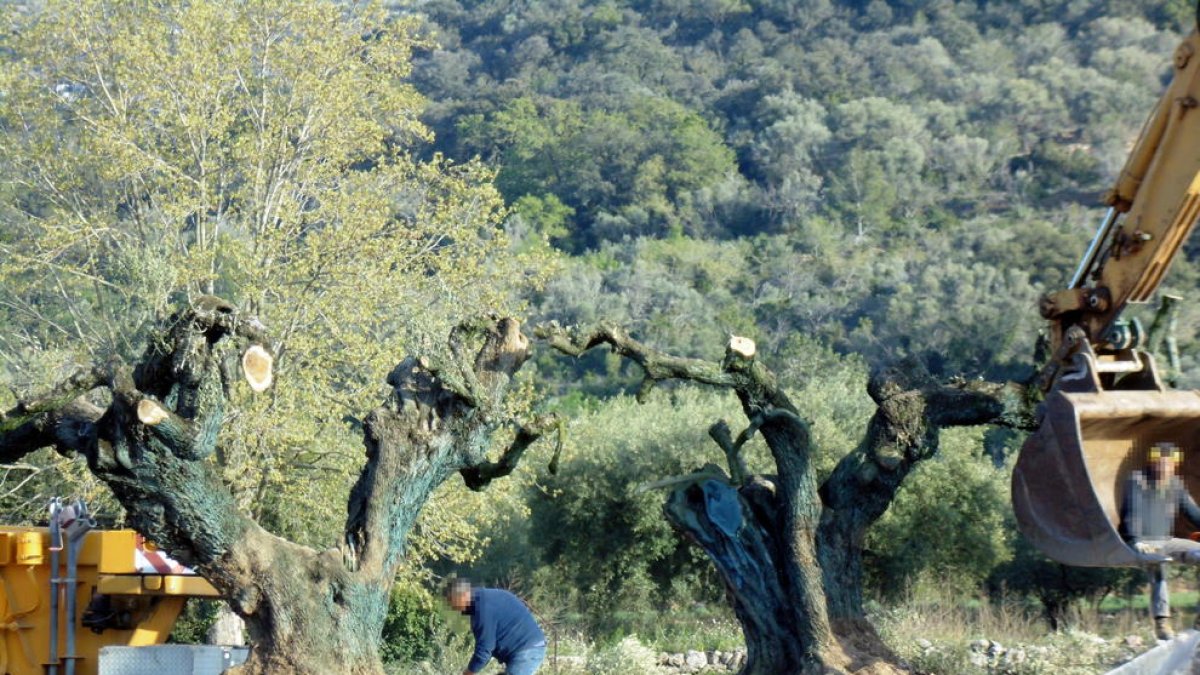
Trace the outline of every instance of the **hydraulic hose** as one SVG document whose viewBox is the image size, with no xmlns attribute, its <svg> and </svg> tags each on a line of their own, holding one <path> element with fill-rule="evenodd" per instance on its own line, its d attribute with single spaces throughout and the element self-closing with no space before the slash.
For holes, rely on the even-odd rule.
<svg viewBox="0 0 1200 675">
<path fill-rule="evenodd" d="M 65 675 L 75 675 L 75 665 L 78 658 L 75 651 L 77 617 L 77 566 L 79 554 L 85 537 L 94 525 L 87 511 L 86 505 L 77 499 L 73 506 L 74 521 L 69 524 L 66 540 L 67 564 L 67 575 L 65 579 L 66 591 L 66 644 L 63 658 L 65 662 Z"/>
<path fill-rule="evenodd" d="M 59 662 L 58 649 L 59 601 L 60 582 L 59 573 L 59 553 L 63 548 L 63 540 L 59 518 L 62 508 L 61 498 L 55 498 L 50 501 L 49 507 L 50 557 L 50 604 L 49 647 L 47 675 L 58 675 L 58 666 Z"/>
</svg>

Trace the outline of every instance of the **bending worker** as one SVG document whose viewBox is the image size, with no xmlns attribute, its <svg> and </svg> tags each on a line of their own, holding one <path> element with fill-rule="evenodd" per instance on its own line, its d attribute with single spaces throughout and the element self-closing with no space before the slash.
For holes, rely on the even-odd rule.
<svg viewBox="0 0 1200 675">
<path fill-rule="evenodd" d="M 1175 471 L 1182 458 L 1181 450 L 1172 443 L 1162 441 L 1151 448 L 1145 469 L 1133 471 L 1126 484 L 1121 508 L 1119 532 L 1123 539 L 1147 561 L 1151 587 L 1151 608 L 1157 638 L 1163 640 L 1173 638 L 1165 562 L 1176 561 L 1189 564 L 1200 564 L 1200 543 L 1172 536 L 1177 515 L 1181 512 L 1193 527 L 1200 529 L 1200 509 Z"/>
<path fill-rule="evenodd" d="M 546 642 L 544 634 L 530 611 L 520 599 L 508 591 L 500 589 L 473 588 L 466 578 L 451 578 L 446 587 L 446 599 L 453 609 L 470 616 L 471 628 L 475 638 L 475 651 L 463 675 L 473 675 L 480 672 L 493 656 L 506 666 L 506 675 L 531 675 L 537 671 L 546 654 Z"/>
</svg>

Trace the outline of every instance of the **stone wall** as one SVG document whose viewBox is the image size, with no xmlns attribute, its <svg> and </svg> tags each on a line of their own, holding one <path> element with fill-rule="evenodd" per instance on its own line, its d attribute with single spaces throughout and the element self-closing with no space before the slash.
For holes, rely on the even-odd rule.
<svg viewBox="0 0 1200 675">
<path fill-rule="evenodd" d="M 746 662 L 746 651 L 742 649 L 732 651 L 723 651 L 715 650 L 703 652 L 699 651 L 688 651 L 684 653 L 659 653 L 658 658 L 658 665 L 674 673 L 706 673 L 737 672 Z"/>
</svg>

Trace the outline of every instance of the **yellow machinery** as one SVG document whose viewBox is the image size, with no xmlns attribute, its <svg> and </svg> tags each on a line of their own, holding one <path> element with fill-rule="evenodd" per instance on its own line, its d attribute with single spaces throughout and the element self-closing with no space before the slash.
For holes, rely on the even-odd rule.
<svg viewBox="0 0 1200 675">
<path fill-rule="evenodd" d="M 54 537 L 51 528 L 0 527 L 0 673 L 7 675 L 43 675 L 51 673 L 97 674 L 100 647 L 119 645 L 140 646 L 164 643 L 188 597 L 219 597 L 213 586 L 141 541 L 136 532 L 130 530 L 92 531 L 79 534 L 74 542 L 67 542 L 68 536 Z M 55 538 L 69 547 L 74 543 L 75 573 L 71 576 L 65 548 L 50 545 Z"/>
<path fill-rule="evenodd" d="M 1066 564 L 1086 566 L 1135 566 L 1148 562 L 1128 547 L 1116 532 L 1125 481 L 1133 469 L 1143 465 L 1152 444 L 1171 440 L 1185 451 L 1179 473 L 1192 494 L 1200 494 L 1200 391 L 1174 391 L 1165 386 L 1150 355 L 1138 349 L 1143 335 L 1137 323 L 1118 320 L 1127 303 L 1149 301 L 1200 215 L 1200 50 L 1200 33 L 1194 31 L 1174 53 L 1174 77 L 1145 125 L 1113 189 L 1104 198 L 1110 209 L 1066 290 L 1046 295 L 1041 302 L 1042 315 L 1051 321 L 1052 358 L 1040 382 L 1048 394 L 1040 412 L 1040 426 L 1023 447 L 1014 471 L 1012 497 L 1018 525 L 1027 538 L 1047 555 Z"/>
</svg>

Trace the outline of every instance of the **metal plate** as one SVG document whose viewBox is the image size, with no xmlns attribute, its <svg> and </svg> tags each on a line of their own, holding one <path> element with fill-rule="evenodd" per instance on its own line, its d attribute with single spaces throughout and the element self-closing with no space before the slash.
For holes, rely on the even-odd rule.
<svg viewBox="0 0 1200 675">
<path fill-rule="evenodd" d="M 230 647 L 211 645 L 158 645 L 137 647 L 119 646 L 104 647 L 100 650 L 98 675 L 145 675 L 150 672 L 159 675 L 219 675 L 234 666 L 245 662 L 249 655 L 249 649 L 244 647 Z"/>
</svg>

